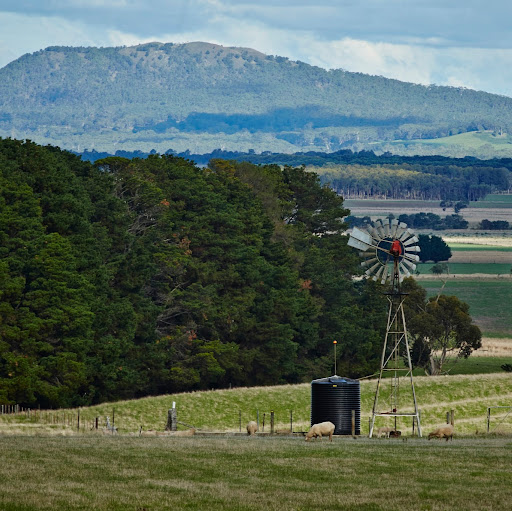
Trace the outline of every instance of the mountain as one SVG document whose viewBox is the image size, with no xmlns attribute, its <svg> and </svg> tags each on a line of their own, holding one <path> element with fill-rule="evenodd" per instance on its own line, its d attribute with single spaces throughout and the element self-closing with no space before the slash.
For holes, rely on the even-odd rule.
<svg viewBox="0 0 512 511">
<path fill-rule="evenodd" d="M 131 47 L 102 48 L 88 47 L 53 47 L 23 56 L 0 70 L 0 137 L 27 138 L 43 144 L 51 144 L 77 151 L 152 150 L 163 153 L 169 149 L 204 153 L 219 148 L 227 150 L 290 152 L 315 150 L 332 151 L 347 148 L 357 150 L 370 148 L 400 152 L 410 140 L 434 139 L 461 133 L 500 129 L 498 137 L 512 130 L 512 98 L 461 88 L 416 85 L 386 78 L 339 70 L 326 70 L 282 57 L 267 55 L 248 48 L 225 47 L 209 43 L 165 44 L 155 42 Z"/>
</svg>

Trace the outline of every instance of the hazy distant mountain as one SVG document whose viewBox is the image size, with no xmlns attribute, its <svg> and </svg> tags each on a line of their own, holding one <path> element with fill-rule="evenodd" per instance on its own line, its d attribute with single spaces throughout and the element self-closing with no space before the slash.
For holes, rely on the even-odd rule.
<svg viewBox="0 0 512 511">
<path fill-rule="evenodd" d="M 366 147 L 385 148 L 391 141 L 442 137 L 468 131 L 499 129 L 512 132 L 512 98 L 460 88 L 425 86 L 340 70 L 329 71 L 300 62 L 263 54 L 251 49 L 224 47 L 207 43 L 197 42 L 185 44 L 151 43 L 132 47 L 102 48 L 52 47 L 20 58 L 0 70 L 0 137 L 28 138 L 43 144 L 48 143 L 75 150 L 93 149 L 111 151 L 118 149 L 164 152 L 168 149 L 201 153 L 215 149 L 293 152 L 313 150 L 335 151 L 341 148 L 360 149 Z"/>
</svg>

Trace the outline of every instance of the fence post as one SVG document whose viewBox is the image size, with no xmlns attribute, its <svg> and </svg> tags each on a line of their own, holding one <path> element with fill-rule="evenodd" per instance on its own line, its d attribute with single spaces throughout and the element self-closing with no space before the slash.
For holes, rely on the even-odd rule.
<svg viewBox="0 0 512 511">
<path fill-rule="evenodd" d="M 450 424 L 450 412 L 446 412 L 446 424 Z"/>
<path fill-rule="evenodd" d="M 259 432 L 259 409 L 257 409 L 257 429 Z"/>
<path fill-rule="evenodd" d="M 266 413 L 263 414 L 263 418 L 262 431 L 264 432 L 265 423 Z"/>
<path fill-rule="evenodd" d="M 177 429 L 177 413 L 175 405 L 175 402 L 173 402 L 172 408 L 168 410 L 168 415 L 167 422 L 165 430 L 168 431 L 176 431 Z"/>
<path fill-rule="evenodd" d="M 293 433 L 293 410 L 290 410 L 290 433 Z"/>
<path fill-rule="evenodd" d="M 275 434 L 274 433 L 274 411 L 271 411 L 271 435 Z"/>
<path fill-rule="evenodd" d="M 487 433 L 491 432 L 490 431 L 490 425 L 491 409 L 492 408 L 488 407 L 487 412 Z"/>
<path fill-rule="evenodd" d="M 351 429 L 352 437 L 355 438 L 355 411 L 353 408 L 351 411 Z"/>
<path fill-rule="evenodd" d="M 80 411 L 78 408 L 77 415 L 77 429 L 79 433 L 80 430 Z"/>
<path fill-rule="evenodd" d="M 454 411 L 455 410 L 451 409 L 450 414 L 450 424 L 454 425 Z"/>
</svg>

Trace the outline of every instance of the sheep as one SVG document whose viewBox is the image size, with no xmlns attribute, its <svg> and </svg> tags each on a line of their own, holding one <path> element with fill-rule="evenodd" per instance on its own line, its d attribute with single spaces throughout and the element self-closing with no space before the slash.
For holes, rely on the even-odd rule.
<svg viewBox="0 0 512 511">
<path fill-rule="evenodd" d="M 380 438 L 384 435 L 387 438 L 389 438 L 392 431 L 394 431 L 393 428 L 389 427 L 379 427 L 377 431 L 377 437 Z"/>
<path fill-rule="evenodd" d="M 335 425 L 331 422 L 327 421 L 322 423 L 314 424 L 306 435 L 305 441 L 309 441 L 313 437 L 317 438 L 318 437 L 322 438 L 323 435 L 328 436 L 330 441 L 332 442 L 332 437 L 335 429 Z"/>
<path fill-rule="evenodd" d="M 256 422 L 255 421 L 251 421 L 246 425 L 247 435 L 251 436 L 255 434 L 258 430 L 258 426 Z"/>
<path fill-rule="evenodd" d="M 429 434 L 428 437 L 429 440 L 434 437 L 439 439 L 446 438 L 447 442 L 450 438 L 453 442 L 453 438 L 454 426 L 450 424 L 438 428 Z"/>
</svg>

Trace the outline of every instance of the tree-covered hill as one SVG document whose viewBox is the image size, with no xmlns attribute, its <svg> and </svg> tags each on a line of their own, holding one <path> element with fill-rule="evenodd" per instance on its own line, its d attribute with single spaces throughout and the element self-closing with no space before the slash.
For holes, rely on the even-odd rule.
<svg viewBox="0 0 512 511">
<path fill-rule="evenodd" d="M 21 57 L 0 70 L 0 135 L 33 140 L 79 151 L 85 148 L 110 151 L 118 149 L 166 152 L 170 149 L 203 153 L 217 149 L 293 152 L 317 149 L 331 151 L 381 141 L 433 138 L 470 131 L 500 128 L 500 133 L 512 130 L 512 98 L 460 88 L 417 85 L 384 78 L 339 70 L 328 70 L 243 48 L 233 48 L 197 42 L 185 44 L 150 43 L 137 46 L 112 48 L 54 47 Z"/>
<path fill-rule="evenodd" d="M 304 381 L 332 373 L 332 340 L 338 339 L 338 373 L 352 377 L 370 374 L 378 367 L 386 304 L 372 281 L 354 281 L 351 276 L 360 272 L 357 256 L 346 244 L 343 200 L 321 183 L 316 175 L 299 168 L 212 160 L 207 168 L 197 168 L 192 161 L 170 155 L 151 155 L 145 159 L 105 158 L 92 164 L 60 149 L 10 139 L 0 140 L 0 402 L 44 407 L 77 405 L 185 390 Z"/>
</svg>

